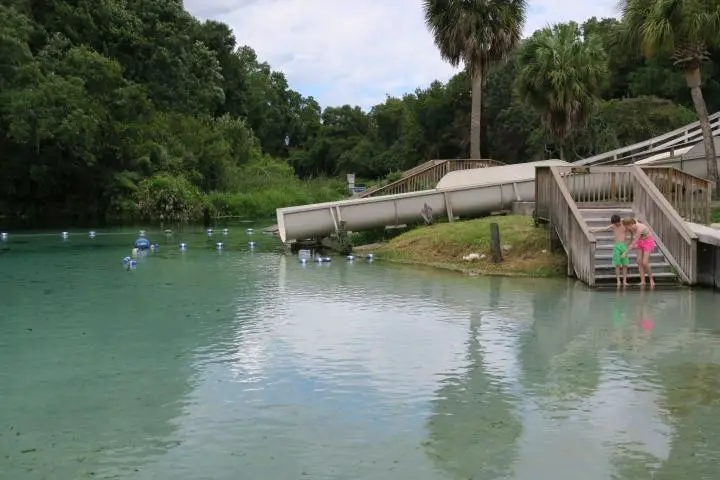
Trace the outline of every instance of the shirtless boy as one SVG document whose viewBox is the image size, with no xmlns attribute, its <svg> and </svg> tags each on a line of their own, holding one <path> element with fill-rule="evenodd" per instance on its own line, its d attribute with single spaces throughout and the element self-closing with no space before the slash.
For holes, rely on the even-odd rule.
<svg viewBox="0 0 720 480">
<path fill-rule="evenodd" d="M 614 241 L 612 257 L 612 263 L 615 268 L 616 277 L 618 286 L 622 285 L 627 286 L 627 276 L 629 261 L 627 257 L 628 245 L 626 241 L 627 235 L 627 231 L 621 220 L 620 215 L 612 214 L 609 226 L 589 230 L 593 233 L 605 231 L 612 231 Z M 621 279 L 621 271 L 622 273 L 622 282 Z"/>
</svg>

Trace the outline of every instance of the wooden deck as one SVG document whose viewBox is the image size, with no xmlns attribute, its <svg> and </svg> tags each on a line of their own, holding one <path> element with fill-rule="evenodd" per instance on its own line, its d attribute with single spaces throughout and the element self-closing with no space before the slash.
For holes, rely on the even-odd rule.
<svg viewBox="0 0 720 480">
<path fill-rule="evenodd" d="M 558 238 L 568 256 L 568 275 L 576 277 L 591 286 L 596 286 L 600 281 L 608 278 L 598 276 L 598 239 L 589 229 L 586 216 L 581 212 L 581 208 L 605 206 L 615 208 L 629 208 L 633 215 L 653 229 L 659 250 L 683 283 L 693 285 L 697 283 L 697 236 L 690 228 L 686 221 L 705 224 L 710 222 L 711 198 L 714 183 L 671 168 L 627 166 L 619 167 L 568 167 L 549 166 L 536 168 L 536 220 L 547 222 Z"/>
</svg>

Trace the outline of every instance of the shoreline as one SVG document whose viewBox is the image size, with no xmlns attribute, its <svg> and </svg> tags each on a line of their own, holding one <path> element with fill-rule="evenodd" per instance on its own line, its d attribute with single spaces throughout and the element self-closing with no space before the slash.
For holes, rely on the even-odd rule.
<svg viewBox="0 0 720 480">
<path fill-rule="evenodd" d="M 546 230 L 535 227 L 530 217 L 514 215 L 488 217 L 472 220 L 438 224 L 415 228 L 385 242 L 359 246 L 353 249 L 359 252 L 368 252 L 373 249 L 376 260 L 392 263 L 427 267 L 475 276 L 520 277 L 525 278 L 562 278 L 566 276 L 567 260 L 563 254 L 550 251 L 550 241 Z M 498 264 L 492 263 L 490 227 L 491 223 L 497 223 L 500 231 L 503 261 Z"/>
</svg>

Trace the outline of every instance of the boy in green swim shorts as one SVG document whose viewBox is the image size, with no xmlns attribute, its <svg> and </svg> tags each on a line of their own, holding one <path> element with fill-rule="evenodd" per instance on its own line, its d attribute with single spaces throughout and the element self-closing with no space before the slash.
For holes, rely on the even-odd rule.
<svg viewBox="0 0 720 480">
<path fill-rule="evenodd" d="M 627 236 L 627 231 L 623 224 L 619 215 L 613 214 L 610 220 L 611 223 L 608 226 L 589 230 L 593 233 L 605 231 L 613 231 L 614 243 L 612 253 L 612 264 L 615 268 L 617 282 L 618 286 L 622 285 L 627 286 L 627 272 L 629 264 L 629 259 L 626 253 L 628 251 Z M 622 282 L 621 279 L 621 272 L 622 274 Z"/>
</svg>

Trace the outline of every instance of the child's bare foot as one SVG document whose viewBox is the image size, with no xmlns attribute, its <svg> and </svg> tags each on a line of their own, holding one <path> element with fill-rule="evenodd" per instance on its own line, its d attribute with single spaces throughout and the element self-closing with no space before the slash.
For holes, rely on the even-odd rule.
<svg viewBox="0 0 720 480">
<path fill-rule="evenodd" d="M 650 287 L 653 288 L 655 287 L 655 283 L 654 279 L 650 279 Z"/>
</svg>

